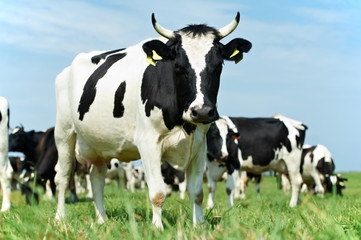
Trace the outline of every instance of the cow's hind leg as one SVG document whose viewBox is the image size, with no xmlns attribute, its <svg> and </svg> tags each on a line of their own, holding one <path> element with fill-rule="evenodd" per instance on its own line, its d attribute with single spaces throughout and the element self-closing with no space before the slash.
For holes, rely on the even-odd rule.
<svg viewBox="0 0 361 240">
<path fill-rule="evenodd" d="M 67 189 L 69 185 L 70 178 L 75 168 L 75 163 L 74 152 L 76 139 L 76 135 L 72 130 L 66 131 L 62 127 L 57 125 L 55 128 L 55 136 L 56 144 L 58 152 L 58 161 L 55 167 L 56 173 L 55 178 L 55 182 L 57 186 L 58 192 L 58 207 L 55 219 L 58 220 L 65 218 L 65 194 Z"/>
<path fill-rule="evenodd" d="M 102 163 L 100 164 L 94 165 L 94 166 L 91 170 L 90 174 L 90 178 L 93 195 L 95 203 L 95 207 L 97 222 L 100 224 L 104 223 L 107 217 L 105 212 L 103 200 L 104 195 L 105 177 L 105 176 L 107 172 L 107 168 L 106 164 Z"/>
</svg>

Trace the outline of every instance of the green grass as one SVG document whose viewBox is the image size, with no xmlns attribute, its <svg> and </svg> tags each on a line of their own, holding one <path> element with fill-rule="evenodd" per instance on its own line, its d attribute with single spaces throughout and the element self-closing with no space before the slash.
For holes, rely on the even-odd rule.
<svg viewBox="0 0 361 240">
<path fill-rule="evenodd" d="M 162 239 L 304 239 L 361 239 L 361 173 L 346 173 L 342 175 L 348 178 L 343 197 L 327 195 L 323 198 L 317 196 L 301 194 L 301 205 L 296 208 L 287 207 L 291 196 L 285 196 L 282 191 L 277 189 L 276 179 L 272 177 L 264 177 L 261 186 L 261 195 L 257 197 L 254 188 L 254 184 L 250 184 L 247 190 L 247 200 L 235 200 L 235 206 L 231 208 L 227 207 L 227 199 L 224 182 L 218 184 L 216 194 L 216 205 L 213 209 L 204 211 L 206 222 L 204 226 L 193 227 L 189 203 L 188 199 L 182 201 L 177 194 L 172 194 L 166 201 L 163 207 L 163 222 L 165 228 L 163 232 L 155 229 L 152 223 L 152 211 L 147 191 L 138 190 L 135 194 L 125 191 L 118 191 L 116 184 L 106 186 L 104 199 L 108 220 L 104 225 L 95 224 L 95 214 L 93 202 L 84 200 L 75 204 L 66 204 L 67 216 L 65 223 L 54 224 L 54 218 L 57 206 L 55 201 L 48 201 L 42 200 L 40 205 L 34 206 L 26 206 L 25 197 L 18 192 L 12 192 L 12 209 L 8 212 L 0 213 L 0 239 Z M 204 207 L 208 196 L 208 191 L 205 183 L 204 188 Z M 83 194 L 79 198 L 84 199 Z"/>
</svg>

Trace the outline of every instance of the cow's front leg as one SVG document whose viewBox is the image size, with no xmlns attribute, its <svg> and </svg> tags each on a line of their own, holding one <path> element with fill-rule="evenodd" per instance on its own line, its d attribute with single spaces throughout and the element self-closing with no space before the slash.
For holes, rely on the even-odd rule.
<svg viewBox="0 0 361 240">
<path fill-rule="evenodd" d="M 316 187 L 316 192 L 319 196 L 323 197 L 324 195 L 324 191 L 325 193 L 324 187 L 322 185 L 319 174 L 318 173 L 315 169 L 313 172 L 312 170 L 312 176 L 314 180 Z"/>
<path fill-rule="evenodd" d="M 202 206 L 203 198 L 203 177 L 205 164 L 205 160 L 206 156 L 205 152 L 200 149 L 197 158 L 192 161 L 186 172 L 187 188 L 189 196 L 190 201 L 193 206 L 193 225 L 200 224 L 204 224 L 204 218 Z"/>
<path fill-rule="evenodd" d="M 207 174 L 208 190 L 209 191 L 207 203 L 207 209 L 214 207 L 214 201 L 216 185 L 216 181 L 213 180 L 210 174 L 210 170 L 208 167 L 206 173 Z"/>
<path fill-rule="evenodd" d="M 9 210 L 11 205 L 10 199 L 11 197 L 11 189 L 10 180 L 12 176 L 13 173 L 12 168 L 10 164 L 10 162 L 7 156 L 0 160 L 1 164 L 0 177 L 0 185 L 2 189 L 3 193 L 3 198 L 1 210 L 2 212 L 5 211 Z"/>
<path fill-rule="evenodd" d="M 238 170 L 234 170 L 232 174 L 228 174 L 226 185 L 226 190 L 228 197 L 228 202 L 230 207 L 234 206 L 233 205 L 233 201 L 235 188 L 235 184 L 238 180 L 239 172 Z"/>
<path fill-rule="evenodd" d="M 148 187 L 150 200 L 152 204 L 153 214 L 152 223 L 159 229 L 163 230 L 163 226 L 161 218 L 162 212 L 162 207 L 165 201 L 166 197 L 166 186 L 163 179 L 161 172 L 161 164 L 160 151 L 157 152 L 160 154 L 155 154 L 156 151 L 149 151 L 147 154 L 145 150 L 142 154 L 143 164 L 146 180 Z"/>
<path fill-rule="evenodd" d="M 97 163 L 99 164 L 94 165 L 90 173 L 90 178 L 93 195 L 95 203 L 95 209 L 96 213 L 97 223 L 101 224 L 105 222 L 107 217 L 105 212 L 103 200 L 104 192 L 105 180 L 105 176 L 107 171 L 107 167 L 106 164 L 102 163 Z"/>
</svg>

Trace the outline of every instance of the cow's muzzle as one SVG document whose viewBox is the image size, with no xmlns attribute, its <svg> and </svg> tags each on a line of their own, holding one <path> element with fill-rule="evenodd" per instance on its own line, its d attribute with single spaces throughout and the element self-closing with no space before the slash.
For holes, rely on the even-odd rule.
<svg viewBox="0 0 361 240">
<path fill-rule="evenodd" d="M 204 105 L 201 107 L 197 105 L 189 109 L 191 110 L 191 114 L 190 115 L 193 122 L 198 123 L 202 123 L 207 124 L 212 122 L 218 119 L 219 117 L 219 115 L 216 107 L 212 107 L 207 105 Z"/>
</svg>

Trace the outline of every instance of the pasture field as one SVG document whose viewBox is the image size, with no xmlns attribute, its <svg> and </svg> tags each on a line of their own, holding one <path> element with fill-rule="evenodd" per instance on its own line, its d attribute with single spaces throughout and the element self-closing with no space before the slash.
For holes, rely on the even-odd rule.
<svg viewBox="0 0 361 240">
<path fill-rule="evenodd" d="M 106 186 L 104 199 L 108 220 L 104 225 L 95 224 L 95 213 L 92 201 L 85 200 L 85 195 L 80 195 L 80 202 L 66 205 L 67 217 L 64 223 L 53 224 L 57 205 L 55 201 L 41 200 L 40 205 L 31 206 L 25 205 L 25 197 L 18 192 L 12 192 L 12 209 L 8 212 L 0 213 L 0 239 L 163 239 L 306 239 L 361 239 L 361 173 L 350 172 L 342 175 L 348 178 L 343 198 L 329 194 L 323 198 L 305 193 L 301 194 L 301 204 L 296 208 L 287 207 L 291 196 L 286 196 L 278 188 L 274 177 L 264 176 L 261 185 L 261 196 L 256 195 L 253 182 L 249 184 L 247 191 L 247 200 L 235 200 L 235 205 L 232 209 L 227 206 L 227 199 L 224 182 L 218 184 L 216 194 L 216 205 L 213 209 L 204 211 L 206 222 L 204 226 L 193 227 L 191 219 L 191 212 L 188 199 L 180 200 L 178 194 L 173 194 L 166 201 L 163 207 L 163 221 L 165 228 L 163 232 L 154 228 L 151 222 L 152 211 L 148 196 L 147 190 L 137 190 L 135 194 L 123 190 L 119 191 L 115 183 Z M 207 185 L 204 183 L 204 207 L 208 196 Z"/>
</svg>

